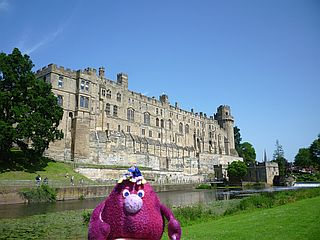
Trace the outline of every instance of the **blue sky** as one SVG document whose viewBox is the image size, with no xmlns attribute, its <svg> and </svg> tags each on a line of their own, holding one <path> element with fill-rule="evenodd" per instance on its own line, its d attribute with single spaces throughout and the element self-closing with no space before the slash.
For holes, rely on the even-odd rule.
<svg viewBox="0 0 320 240">
<path fill-rule="evenodd" d="M 150 96 L 159 96 L 164 92 L 168 94 L 171 104 L 178 102 L 181 108 L 213 115 L 220 104 L 230 105 L 236 124 L 241 130 L 242 139 L 253 144 L 257 154 L 257 160 L 261 162 L 265 148 L 270 160 L 275 149 L 275 143 L 277 139 L 283 147 L 287 160 L 293 160 L 299 148 L 308 147 L 320 132 L 320 102 L 319 98 L 320 78 L 320 0 L 288 0 L 248 1 L 183 0 L 142 1 L 138 0 L 96 1 L 67 0 L 43 1 L 0 0 L 0 51 L 10 53 L 14 47 L 31 56 L 36 70 L 50 63 L 64 66 L 73 69 L 105 66 L 107 78 L 115 79 L 118 72 L 126 72 L 129 76 L 129 89 Z"/>
</svg>

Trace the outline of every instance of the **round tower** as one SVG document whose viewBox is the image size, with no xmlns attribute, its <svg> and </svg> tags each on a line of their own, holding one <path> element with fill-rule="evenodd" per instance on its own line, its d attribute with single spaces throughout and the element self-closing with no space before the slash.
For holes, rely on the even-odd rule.
<svg viewBox="0 0 320 240">
<path fill-rule="evenodd" d="M 231 155 L 235 155 L 233 153 L 235 152 L 234 131 L 234 119 L 232 115 L 231 116 L 231 111 L 230 106 L 224 105 L 222 105 L 217 108 L 217 113 L 215 114 L 215 118 L 220 126 L 222 128 L 226 131 L 229 145 L 230 153 Z"/>
</svg>

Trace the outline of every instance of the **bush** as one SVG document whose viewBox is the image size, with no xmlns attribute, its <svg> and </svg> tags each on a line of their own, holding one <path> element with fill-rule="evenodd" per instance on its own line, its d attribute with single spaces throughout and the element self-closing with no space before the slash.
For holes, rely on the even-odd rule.
<svg viewBox="0 0 320 240">
<path fill-rule="evenodd" d="M 211 189 L 212 188 L 211 185 L 205 184 L 200 184 L 200 185 L 195 188 L 198 189 Z"/>
<path fill-rule="evenodd" d="M 41 186 L 36 188 L 30 189 L 24 189 L 20 191 L 20 195 L 24 198 L 28 200 L 29 203 L 34 202 L 55 202 L 56 200 L 57 193 L 55 189 L 52 188 L 47 185 L 41 185 Z"/>
<path fill-rule="evenodd" d="M 86 210 L 85 209 L 82 213 L 83 223 L 84 225 L 88 225 L 92 214 L 92 211 Z"/>
</svg>

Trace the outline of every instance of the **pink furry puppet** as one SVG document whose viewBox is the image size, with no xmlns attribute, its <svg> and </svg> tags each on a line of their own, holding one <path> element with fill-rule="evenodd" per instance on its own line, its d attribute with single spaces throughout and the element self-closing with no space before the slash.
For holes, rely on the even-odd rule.
<svg viewBox="0 0 320 240">
<path fill-rule="evenodd" d="M 127 240 L 131 239 L 148 240 L 160 240 L 162 236 L 165 224 L 164 217 L 168 220 L 168 235 L 171 240 L 180 240 L 181 236 L 181 228 L 179 223 L 175 218 L 171 210 L 165 206 L 161 204 L 159 199 L 150 184 L 146 183 L 138 168 L 134 166 L 129 169 L 130 173 L 125 175 L 123 179 L 120 179 L 118 183 L 108 197 L 95 208 L 90 219 L 88 235 L 88 240 L 111 240 L 118 239 Z"/>
</svg>

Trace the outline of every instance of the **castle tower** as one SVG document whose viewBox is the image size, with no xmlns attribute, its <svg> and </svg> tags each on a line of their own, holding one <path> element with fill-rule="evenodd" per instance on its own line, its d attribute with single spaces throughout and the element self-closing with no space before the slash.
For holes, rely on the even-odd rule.
<svg viewBox="0 0 320 240">
<path fill-rule="evenodd" d="M 232 115 L 231 114 L 231 110 L 229 106 L 225 105 L 222 105 L 217 108 L 217 113 L 215 114 L 215 118 L 222 129 L 223 128 L 227 133 L 227 135 L 229 152 L 231 155 L 237 155 L 236 151 L 235 151 L 234 132 L 234 119 Z"/>
<path fill-rule="evenodd" d="M 120 73 L 118 74 L 117 75 L 117 82 L 120 86 L 121 85 L 126 89 L 128 89 L 128 75 L 124 73 Z"/>
</svg>

